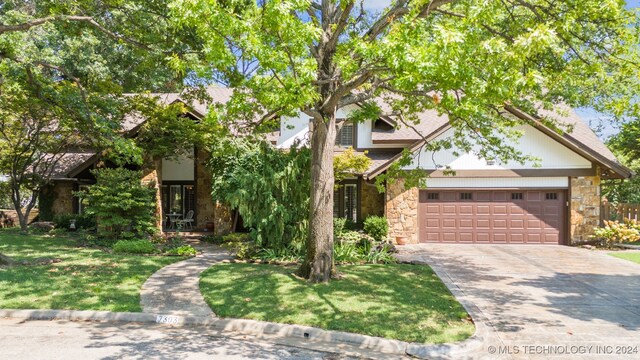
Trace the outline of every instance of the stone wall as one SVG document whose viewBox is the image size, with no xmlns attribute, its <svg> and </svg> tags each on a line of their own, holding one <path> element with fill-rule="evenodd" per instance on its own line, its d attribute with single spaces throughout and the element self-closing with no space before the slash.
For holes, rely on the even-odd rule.
<svg viewBox="0 0 640 360">
<path fill-rule="evenodd" d="M 224 205 L 214 202 L 211 196 L 211 178 L 205 165 L 208 155 L 206 152 L 199 150 L 195 159 L 196 167 L 196 218 L 195 226 L 197 230 L 204 230 L 208 221 L 214 221 L 214 234 L 219 235 L 228 233 L 232 230 L 233 221 L 230 209 Z"/>
<path fill-rule="evenodd" d="M 144 185 L 152 185 L 156 190 L 156 206 L 155 217 L 156 227 L 161 230 L 163 220 L 161 196 L 162 170 L 162 161 L 159 157 L 158 159 L 147 159 L 145 166 L 143 166 L 141 183 Z"/>
<path fill-rule="evenodd" d="M 361 200 L 360 206 L 361 214 L 361 219 L 363 220 L 370 216 L 383 216 L 385 206 L 384 201 L 385 193 L 379 193 L 377 189 L 374 184 L 368 184 L 364 179 L 360 178 Z"/>
<path fill-rule="evenodd" d="M 590 240 L 593 233 L 594 228 L 598 226 L 600 221 L 600 207 L 601 203 L 600 184 L 600 176 L 583 177 L 571 178 L 570 191 L 571 195 L 570 204 L 570 239 L 571 243 Z"/>
<path fill-rule="evenodd" d="M 75 197 L 73 196 L 74 186 L 74 182 L 68 181 L 56 181 L 50 189 L 53 191 L 53 201 L 51 209 L 53 216 L 65 214 L 72 214 L 74 211 L 74 205 Z"/>
<path fill-rule="evenodd" d="M 403 179 L 399 179 L 394 182 L 387 184 L 386 193 L 386 208 L 385 215 L 389 224 L 389 235 L 393 238 L 400 235 L 407 236 L 408 243 L 418 243 L 418 213 L 417 209 L 418 203 L 418 188 L 405 189 Z"/>
</svg>

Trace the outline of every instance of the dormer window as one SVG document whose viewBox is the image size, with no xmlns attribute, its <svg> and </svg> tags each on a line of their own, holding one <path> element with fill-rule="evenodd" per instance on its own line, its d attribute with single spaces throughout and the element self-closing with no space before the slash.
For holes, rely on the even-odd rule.
<svg viewBox="0 0 640 360">
<path fill-rule="evenodd" d="M 337 134 L 336 139 L 335 145 L 341 147 L 353 147 L 355 142 L 355 128 L 354 124 L 350 123 L 344 123 L 340 129 Z"/>
</svg>

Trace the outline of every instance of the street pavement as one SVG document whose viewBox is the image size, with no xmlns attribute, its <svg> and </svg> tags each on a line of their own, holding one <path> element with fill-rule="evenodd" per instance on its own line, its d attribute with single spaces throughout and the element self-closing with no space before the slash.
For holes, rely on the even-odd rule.
<svg viewBox="0 0 640 360">
<path fill-rule="evenodd" d="M 224 336 L 211 329 L 175 327 L 164 325 L 100 323 L 95 322 L 37 321 L 25 321 L 14 319 L 0 319 L 0 359 L 22 360 L 57 359 L 71 360 L 114 359 L 255 359 L 348 360 L 362 358 L 347 355 L 335 345 L 315 344 L 315 347 L 325 351 L 310 350 L 296 347 L 294 340 L 287 345 L 280 345 L 268 339 L 256 339 L 240 336 Z"/>
</svg>

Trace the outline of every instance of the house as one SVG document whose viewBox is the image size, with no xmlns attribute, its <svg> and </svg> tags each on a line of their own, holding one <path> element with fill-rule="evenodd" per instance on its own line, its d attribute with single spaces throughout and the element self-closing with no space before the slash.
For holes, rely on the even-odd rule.
<svg viewBox="0 0 640 360">
<path fill-rule="evenodd" d="M 630 170 L 619 164 L 615 157 L 584 122 L 569 108 L 564 115 L 548 114 L 570 127 L 572 131 L 558 132 L 544 125 L 541 120 L 514 108 L 507 108 L 509 115 L 523 121 L 519 128 L 524 135 L 517 141 L 507 140 L 516 149 L 539 158 L 539 162 L 501 162 L 481 158 L 472 152 L 460 152 L 455 149 L 431 151 L 422 146 L 427 141 L 435 141 L 452 136 L 453 131 L 446 117 L 429 110 L 419 115 L 420 123 L 414 127 L 421 133 L 387 118 L 355 124 L 344 123 L 337 136 L 336 153 L 351 147 L 373 159 L 368 170 L 344 181 L 334 194 L 334 216 L 360 221 L 371 215 L 385 216 L 389 221 L 391 235 L 405 235 L 412 242 L 570 244 L 587 239 L 600 221 L 600 179 L 619 179 L 631 177 Z M 153 181 L 157 184 L 159 205 L 163 213 L 174 212 L 184 214 L 194 209 L 196 229 L 204 229 L 208 222 L 214 222 L 216 234 L 232 231 L 236 220 L 233 211 L 221 204 L 214 203 L 209 195 L 210 181 L 204 167 L 205 153 L 195 148 L 193 153 L 185 154 L 178 159 L 159 159 L 145 169 L 144 181 Z M 74 191 L 91 184 L 92 178 L 89 171 L 99 160 L 95 153 L 68 154 L 50 190 L 55 196 L 53 213 L 82 212 L 82 204 L 70 194 Z M 374 184 L 376 177 L 384 173 L 398 158 L 405 147 L 414 152 L 413 162 L 406 169 L 422 169 L 428 177 L 426 189 L 406 189 L 402 179 L 387 183 L 385 193 L 379 193 Z M 281 118 L 280 129 L 268 136 L 273 145 L 280 148 L 287 148 L 297 141 L 308 142 L 310 119 L 302 116 Z M 210 88 L 209 93 L 215 102 L 223 103 L 229 99 L 232 90 L 223 88 Z M 189 116 L 198 119 L 206 113 L 207 105 L 195 104 Z M 159 99 L 168 103 L 181 100 L 179 94 L 162 94 Z M 133 132 L 145 120 L 133 119 L 125 127 Z M 338 119 L 345 119 L 353 107 L 339 110 Z M 443 172 L 443 167 L 455 171 L 455 177 Z"/>
</svg>

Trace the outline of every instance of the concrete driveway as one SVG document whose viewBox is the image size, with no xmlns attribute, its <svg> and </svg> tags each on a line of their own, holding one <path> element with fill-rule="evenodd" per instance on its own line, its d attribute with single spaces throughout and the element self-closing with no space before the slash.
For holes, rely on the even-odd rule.
<svg viewBox="0 0 640 360">
<path fill-rule="evenodd" d="M 640 358 L 640 265 L 610 256 L 606 252 L 561 246 L 504 245 L 421 244 L 402 246 L 398 256 L 401 260 L 426 262 L 431 265 L 452 291 L 469 309 L 472 317 L 488 326 L 479 326 L 486 345 L 484 351 L 470 356 L 476 358 L 622 358 Z"/>
</svg>

